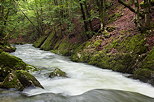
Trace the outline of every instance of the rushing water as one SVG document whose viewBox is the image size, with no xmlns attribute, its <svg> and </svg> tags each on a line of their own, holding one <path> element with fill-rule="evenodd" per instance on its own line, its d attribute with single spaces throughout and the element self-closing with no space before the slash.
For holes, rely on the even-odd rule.
<svg viewBox="0 0 154 102">
<path fill-rule="evenodd" d="M 126 100 L 130 99 L 129 96 L 130 94 L 131 98 L 136 96 L 138 99 L 143 100 L 147 98 L 146 96 L 138 97 L 141 96 L 140 94 L 146 95 L 154 98 L 154 88 L 148 84 L 135 80 L 127 78 L 122 74 L 121 73 L 110 71 L 112 70 L 101 69 L 97 67 L 89 65 L 82 63 L 78 63 L 70 61 L 69 58 L 57 55 L 48 51 L 43 51 L 33 47 L 29 44 L 24 44 L 26 45 L 16 45 L 17 50 L 13 53 L 12 54 L 20 58 L 27 63 L 35 66 L 42 69 L 40 70 L 42 71 L 34 72 L 33 71 L 34 76 L 38 79 L 45 89 L 37 88 L 28 88 L 26 89 L 21 93 L 29 97 L 33 97 L 35 96 L 36 97 L 31 99 L 33 99 L 40 100 L 35 102 L 50 102 L 50 101 L 49 97 L 45 98 L 49 95 L 52 100 L 51 102 L 126 102 Z M 52 79 L 48 77 L 48 73 L 49 73 L 55 68 L 59 68 L 65 72 L 66 72 L 68 77 L 66 78 L 57 77 Z M 7 92 L 3 90 L 0 90 L 1 93 L 10 93 L 12 92 L 14 96 L 20 96 L 20 100 L 21 99 L 25 99 L 25 102 L 35 101 L 34 100 L 30 100 L 31 98 L 29 100 L 21 97 L 25 97 L 19 95 L 22 95 L 15 91 L 11 91 L 7 90 Z M 116 100 L 118 101 L 110 101 L 116 97 L 118 98 L 123 97 L 124 97 L 128 98 L 122 101 Z M 130 100 L 127 102 L 150 102 L 154 102 L 153 98 L 152 101 L 149 99 L 151 101 L 130 101 Z M 91 96 L 95 95 L 98 99 L 99 100 L 91 101 L 89 100 L 93 100 Z M 121 90 L 134 92 L 141 93 L 139 94 L 120 91 L 115 91 L 117 90 Z M 42 98 L 46 99 L 49 101 L 39 101 L 43 99 Z M 87 99 L 87 96 L 89 101 L 80 101 L 86 99 Z M 106 89 L 104 90 L 93 90 L 94 89 Z M 6 94 L 5 97 L 7 96 L 7 97 L 11 96 Z M 10 101 L 11 102 L 17 102 L 17 100 L 13 101 Z M 0 95 L 0 98 L 2 98 L 2 95 Z M 102 97 L 104 101 L 99 101 L 102 100 Z M 3 100 L 5 101 L 9 101 L 10 100 Z M 112 89 L 108 91 L 107 92 L 108 89 Z M 54 99 L 57 101 L 53 101 Z M 105 101 L 105 99 L 107 100 L 109 101 Z M 98 96 L 101 95 L 100 97 Z"/>
</svg>

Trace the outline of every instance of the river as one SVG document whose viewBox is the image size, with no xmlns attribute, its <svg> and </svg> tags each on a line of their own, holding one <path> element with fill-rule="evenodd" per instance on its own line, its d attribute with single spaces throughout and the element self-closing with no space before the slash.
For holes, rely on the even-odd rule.
<svg viewBox="0 0 154 102">
<path fill-rule="evenodd" d="M 17 50 L 13 53 L 12 54 L 20 58 L 25 62 L 41 69 L 40 71 L 32 72 L 32 73 L 39 81 L 42 85 L 43 85 L 44 89 L 38 88 L 28 88 L 21 92 L 16 91 L 12 90 L 4 90 L 0 89 L 0 98 L 2 102 L 37 102 L 154 102 L 154 87 L 148 84 L 135 80 L 125 77 L 127 75 L 105 69 L 102 69 L 94 66 L 81 63 L 72 62 L 68 57 L 57 55 L 48 51 L 39 50 L 38 48 L 34 48 L 31 44 L 26 44 L 24 45 L 16 45 Z M 57 77 L 53 78 L 49 78 L 48 75 L 54 68 L 58 68 L 62 70 L 67 73 L 68 78 Z"/>
</svg>

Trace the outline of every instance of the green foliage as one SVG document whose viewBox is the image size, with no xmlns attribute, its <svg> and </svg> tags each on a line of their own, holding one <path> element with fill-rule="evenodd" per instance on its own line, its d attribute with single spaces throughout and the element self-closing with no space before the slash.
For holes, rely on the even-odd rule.
<svg viewBox="0 0 154 102">
<path fill-rule="evenodd" d="M 81 20 L 81 27 L 82 25 L 83 27 L 82 22 L 83 24 L 84 20 L 82 20 L 82 15 L 80 11 L 80 3 L 83 4 L 85 14 L 86 18 L 85 20 L 86 22 L 90 22 L 95 18 L 99 18 L 100 16 L 99 12 L 96 10 L 98 9 L 95 1 L 81 0 L 27 0 L 6 0 L 1 4 L 4 6 L 5 10 L 5 15 L 9 9 L 10 11 L 7 19 L 7 23 L 5 26 L 4 23 L 5 20 L 2 20 L 2 22 L 0 26 L 3 30 L 5 35 L 9 35 L 9 37 L 17 38 L 20 35 L 25 35 L 29 36 L 30 39 L 35 39 L 39 37 L 41 36 L 39 35 L 44 35 L 47 33 L 45 32 L 48 28 L 49 27 L 58 25 L 59 26 L 63 25 L 67 28 L 64 29 L 67 29 L 66 33 L 70 33 L 75 28 L 74 23 L 76 23 L 71 21 L 75 18 L 77 19 L 75 20 Z M 90 30 L 87 30 L 89 31 L 82 34 L 84 34 L 91 37 L 93 36 L 94 32 Z M 113 3 L 109 0 L 105 2 L 105 6 L 109 8 L 112 4 Z M 91 6 L 91 7 L 89 6 L 90 4 Z M 87 26 L 89 26 L 88 23 Z M 63 30 L 62 27 L 61 30 Z M 4 14 L 3 17 L 5 16 Z"/>
</svg>

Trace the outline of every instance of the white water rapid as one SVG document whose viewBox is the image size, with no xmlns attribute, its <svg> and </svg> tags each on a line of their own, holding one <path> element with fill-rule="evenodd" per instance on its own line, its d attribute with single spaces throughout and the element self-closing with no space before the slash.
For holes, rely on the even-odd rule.
<svg viewBox="0 0 154 102">
<path fill-rule="evenodd" d="M 27 63 L 42 69 L 42 70 L 37 72 L 33 72 L 34 76 L 38 79 L 45 89 L 38 88 L 32 89 L 26 89 L 22 92 L 30 96 L 39 94 L 44 93 L 60 93 L 64 95 L 75 96 L 73 95 L 78 95 L 90 90 L 95 89 L 110 89 L 123 90 L 127 91 L 136 92 L 152 97 L 154 97 L 154 87 L 153 87 L 148 84 L 140 82 L 140 81 L 127 78 L 122 74 L 117 72 L 114 72 L 110 70 L 103 69 L 90 65 L 89 65 L 82 63 L 78 63 L 70 61 L 69 58 L 58 55 L 55 54 L 48 51 L 43 51 L 33 47 L 32 46 L 31 44 L 27 44 L 23 45 L 16 45 L 17 50 L 13 53 L 12 54 L 20 58 Z M 48 77 L 48 73 L 49 73 L 55 68 L 59 68 L 68 74 L 68 78 L 63 78 L 57 77 L 52 79 Z"/>
</svg>

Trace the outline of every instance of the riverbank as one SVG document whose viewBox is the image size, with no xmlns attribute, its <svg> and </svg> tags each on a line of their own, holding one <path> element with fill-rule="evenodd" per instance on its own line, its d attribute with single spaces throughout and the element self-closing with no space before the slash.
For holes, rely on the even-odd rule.
<svg viewBox="0 0 154 102">
<path fill-rule="evenodd" d="M 139 79 L 140 80 L 144 82 L 149 83 L 154 86 L 154 40 L 153 29 L 152 29 L 147 32 L 139 32 L 139 31 L 134 22 L 134 20 L 135 14 L 128 9 L 120 5 L 113 5 L 115 6 L 112 14 L 111 13 L 109 18 L 112 22 L 106 25 L 106 29 L 103 33 L 96 35 L 95 35 L 90 39 L 86 40 L 82 40 L 83 38 L 83 33 L 77 23 L 75 23 L 76 31 L 75 31 L 70 34 L 62 36 L 58 30 L 56 31 L 51 31 L 50 35 L 41 36 L 34 44 L 35 47 L 39 47 L 40 49 L 50 51 L 59 54 L 67 56 L 71 56 L 70 57 L 73 61 L 82 62 L 97 66 L 101 68 L 109 69 L 120 72 L 132 74 L 131 78 Z"/>
</svg>

